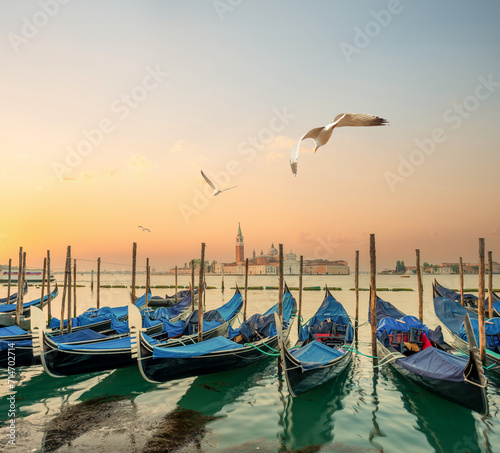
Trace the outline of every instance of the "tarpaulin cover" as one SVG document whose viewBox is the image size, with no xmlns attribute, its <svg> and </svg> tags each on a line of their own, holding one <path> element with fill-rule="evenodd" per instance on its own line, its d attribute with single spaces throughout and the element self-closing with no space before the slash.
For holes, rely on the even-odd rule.
<svg viewBox="0 0 500 453">
<path fill-rule="evenodd" d="M 149 328 L 162 323 L 162 321 L 158 319 L 151 319 L 148 313 L 147 312 L 144 316 L 142 325 L 146 328 Z"/>
<path fill-rule="evenodd" d="M 458 303 L 450 299 L 443 297 L 436 297 L 434 300 L 434 306 L 435 314 L 448 329 L 455 334 L 457 335 L 464 321 L 465 315 L 469 314 L 470 319 L 477 319 L 477 314 L 470 311 L 465 308 Z"/>
<path fill-rule="evenodd" d="M 5 305 L 0 305 L 0 313 L 4 313 L 11 312 L 16 310 L 16 304 L 3 304 Z M 41 300 L 41 298 L 39 298 L 23 304 L 23 309 L 40 304 Z M 51 300 L 56 297 L 58 293 L 58 289 L 57 284 L 55 288 L 53 291 L 50 296 Z M 48 295 L 44 295 L 44 302 L 48 300 Z"/>
<path fill-rule="evenodd" d="M 145 305 L 146 299 L 146 294 L 144 294 L 135 301 L 135 305 L 139 308 L 140 308 Z M 151 296 L 151 292 L 148 292 L 148 300 Z"/>
<path fill-rule="evenodd" d="M 489 318 L 485 324 L 485 329 L 487 344 L 487 348 L 495 352 L 499 352 L 500 346 L 500 318 Z M 473 330 L 477 345 L 480 345 L 479 338 L 479 326 L 478 319 L 471 319 L 470 321 Z M 465 330 L 464 324 L 463 323 L 459 330 L 458 335 L 462 340 L 468 341 L 467 336 Z"/>
<path fill-rule="evenodd" d="M 114 316 L 112 316 L 111 321 L 111 329 L 115 330 L 118 334 L 122 334 L 130 332 L 129 331 L 129 324 L 127 319 L 127 321 L 123 321 L 117 320 L 119 319 Z"/>
<path fill-rule="evenodd" d="M 107 317 L 108 320 L 113 314 L 118 318 L 122 318 L 128 316 L 128 306 L 121 306 L 119 307 L 103 307 L 99 309 L 93 308 L 87 310 L 79 316 L 79 318 L 84 317 L 88 318 L 99 317 Z"/>
<path fill-rule="evenodd" d="M 211 310 L 203 314 L 203 330 L 204 332 L 220 325 L 228 321 L 235 316 L 236 312 L 240 309 L 243 302 L 242 296 L 238 291 L 228 302 L 221 307 L 215 310 Z M 184 325 L 184 334 L 190 335 L 198 332 L 198 310 L 195 310 L 183 321 Z"/>
<path fill-rule="evenodd" d="M 163 323 L 163 331 L 168 333 L 168 337 L 170 338 L 182 335 L 184 331 L 184 324 L 182 320 L 176 321 L 178 322 L 173 323 L 167 320 L 166 319 Z"/>
<path fill-rule="evenodd" d="M 399 310 L 392 304 L 381 299 L 377 295 L 376 302 L 376 317 L 377 325 L 383 318 L 388 317 L 398 319 L 406 315 Z M 368 322 L 371 323 L 371 305 L 369 305 L 368 316 Z"/>
<path fill-rule="evenodd" d="M 108 338 L 106 335 L 96 332 L 90 329 L 84 329 L 75 332 L 59 335 L 50 336 L 51 340 L 57 343 L 82 342 L 92 340 Z"/>
<path fill-rule="evenodd" d="M 155 339 L 144 333 L 142 333 L 143 338 L 147 341 L 146 342 L 150 344 L 150 345 L 154 345 L 159 343 L 159 341 Z"/>
<path fill-rule="evenodd" d="M 436 282 L 436 288 L 437 290 L 442 296 L 455 301 L 460 302 L 461 297 L 460 293 L 457 292 L 443 286 Z M 476 300 L 479 298 L 473 294 L 467 293 L 463 295 L 465 299 L 466 298 L 472 300 Z"/>
<path fill-rule="evenodd" d="M 468 362 L 468 357 L 462 356 L 456 356 L 444 351 L 429 347 L 408 357 L 398 359 L 396 363 L 414 374 L 430 378 L 455 382 L 464 382 L 464 369 Z"/>
<path fill-rule="evenodd" d="M 410 331 L 410 328 L 423 329 L 427 335 L 428 327 L 424 324 L 419 321 L 416 317 L 412 316 L 405 316 L 398 320 L 387 317 L 382 319 L 377 326 L 377 337 L 381 336 L 384 331 L 387 331 L 387 334 L 391 334 L 393 330 L 408 332 Z"/>
<path fill-rule="evenodd" d="M 153 358 L 185 358 L 196 357 L 218 351 L 223 351 L 243 348 L 244 346 L 236 343 L 224 337 L 219 336 L 199 343 L 184 346 L 163 348 L 159 346 L 154 346 L 153 351 Z"/>
<path fill-rule="evenodd" d="M 290 292 L 286 292 L 283 296 L 283 320 L 289 321 L 290 320 L 295 303 L 295 299 Z M 278 303 L 271 308 L 262 315 L 266 316 L 275 312 L 278 312 Z"/>
<path fill-rule="evenodd" d="M 312 341 L 303 347 L 289 350 L 290 354 L 300 361 L 301 365 L 304 370 L 314 369 L 322 366 L 341 356 L 346 354 L 346 351 L 342 349 L 336 349 L 329 347 L 318 341 Z"/>
<path fill-rule="evenodd" d="M 14 343 L 14 348 L 21 347 L 27 347 L 32 346 L 32 340 L 20 340 L 22 341 L 16 340 L 0 340 L 0 351 L 6 350 L 8 349 L 12 349 L 12 343 Z"/>
<path fill-rule="evenodd" d="M 267 338 L 276 335 L 276 331 L 274 313 L 278 311 L 278 304 L 276 304 L 263 315 L 259 314 L 254 314 L 241 324 L 239 331 L 249 343 L 262 338 Z M 283 327 L 285 328 L 289 323 L 295 302 L 295 300 L 290 293 L 285 293 L 283 300 Z"/>
<path fill-rule="evenodd" d="M 169 316 L 165 319 L 170 319 L 174 318 L 178 316 L 187 308 L 191 305 L 191 295 L 189 292 L 185 297 L 176 304 L 167 308 L 166 307 L 167 316 Z M 197 290 L 195 290 L 195 294 L 197 294 Z"/>
<path fill-rule="evenodd" d="M 78 350 L 83 352 L 86 351 L 91 351 L 106 350 L 117 351 L 121 349 L 130 349 L 131 346 L 130 341 L 130 336 L 127 337 L 108 340 L 87 344 L 68 344 L 66 343 L 58 344 L 58 349 L 63 350 Z"/>
<path fill-rule="evenodd" d="M 50 320 L 49 326 L 51 329 L 55 329 L 60 328 L 60 321 L 58 318 L 54 317 Z M 71 318 L 72 326 L 75 327 L 80 326 L 80 319 L 78 318 Z M 67 327 L 67 319 L 65 319 L 62 326 Z"/>
<path fill-rule="evenodd" d="M 23 335 L 29 333 L 17 326 L 8 326 L 10 327 L 6 327 L 0 328 L 0 337 L 18 335 Z"/>
<path fill-rule="evenodd" d="M 348 326 L 346 334 L 346 341 L 353 341 L 354 333 L 348 314 L 344 308 L 332 295 L 328 295 L 324 299 L 314 316 L 301 328 L 301 332 L 299 332 L 299 339 L 304 340 L 314 333 L 320 333 L 326 325 L 325 321 L 330 320 L 336 324 L 343 326 Z"/>
</svg>

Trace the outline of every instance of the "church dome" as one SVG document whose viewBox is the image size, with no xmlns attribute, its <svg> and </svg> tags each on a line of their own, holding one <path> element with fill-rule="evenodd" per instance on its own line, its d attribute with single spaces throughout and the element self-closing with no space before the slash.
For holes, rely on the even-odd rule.
<svg viewBox="0 0 500 453">
<path fill-rule="evenodd" d="M 273 242 L 267 254 L 271 256 L 275 256 L 278 255 L 279 252 L 278 251 L 274 246 Z"/>
</svg>

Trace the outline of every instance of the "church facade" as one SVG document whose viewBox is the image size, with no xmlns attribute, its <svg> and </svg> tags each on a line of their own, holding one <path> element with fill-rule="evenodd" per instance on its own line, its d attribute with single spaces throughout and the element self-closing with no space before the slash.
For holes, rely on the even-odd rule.
<svg viewBox="0 0 500 453">
<path fill-rule="evenodd" d="M 279 271 L 279 253 L 273 242 L 265 254 L 262 249 L 259 256 L 253 249 L 252 258 L 249 258 L 249 275 L 277 275 Z M 304 260 L 304 266 L 303 270 L 304 274 L 350 274 L 349 268 L 346 261 L 321 261 L 321 263 L 317 260 Z M 232 263 L 221 263 L 220 270 L 227 274 L 241 275 L 245 273 L 245 258 L 243 237 L 240 224 L 239 223 L 236 239 L 236 261 Z M 283 271 L 285 275 L 299 275 L 300 265 L 296 254 L 291 252 L 284 254 L 283 263 Z"/>
</svg>

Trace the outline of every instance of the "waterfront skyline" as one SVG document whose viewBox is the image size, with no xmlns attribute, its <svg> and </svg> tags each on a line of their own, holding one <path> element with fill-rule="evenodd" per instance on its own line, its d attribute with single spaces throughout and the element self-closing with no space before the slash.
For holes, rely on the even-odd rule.
<svg viewBox="0 0 500 453">
<path fill-rule="evenodd" d="M 234 231 L 239 221 L 244 229 L 246 250 L 259 250 L 273 242 L 308 259 L 346 260 L 353 267 L 355 250 L 360 250 L 361 269 L 368 269 L 369 233 L 376 234 L 378 269 L 392 268 L 397 259 L 413 264 L 416 248 L 420 248 L 423 262 L 477 262 L 478 237 L 483 237 L 495 260 L 500 252 L 500 221 L 493 202 L 498 197 L 500 68 L 496 53 L 500 39 L 500 5 L 495 3 L 443 2 L 375 1 L 364 7 L 344 2 L 243 2 L 235 7 L 226 2 L 199 1 L 196 8 L 184 3 L 148 1 L 69 2 L 43 0 L 2 3 L 0 19 L 1 46 L 5 69 L 2 75 L 0 117 L 2 121 L 0 177 L 4 184 L 4 214 L 0 222 L 0 263 L 15 262 L 21 245 L 28 254 L 28 266 L 41 267 L 46 249 L 50 249 L 56 266 L 61 266 L 69 244 L 75 258 L 130 264 L 132 243 L 137 241 L 139 263 L 149 257 L 157 268 L 180 265 L 199 254 L 201 241 L 207 243 L 207 259 L 228 263 L 234 255 Z M 299 174 L 293 178 L 288 160 L 293 145 L 308 129 L 325 125 L 341 112 L 365 112 L 389 119 L 389 128 L 342 128 L 314 155 L 312 141 L 302 143 Z M 213 198 L 200 169 L 219 187 L 239 186 Z"/>
</svg>

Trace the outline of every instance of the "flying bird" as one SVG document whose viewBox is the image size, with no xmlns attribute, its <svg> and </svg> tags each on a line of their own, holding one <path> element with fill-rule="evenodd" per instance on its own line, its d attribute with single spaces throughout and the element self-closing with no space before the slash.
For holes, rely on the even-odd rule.
<svg viewBox="0 0 500 453">
<path fill-rule="evenodd" d="M 142 226 L 138 226 L 138 228 L 140 228 L 144 231 L 150 232 L 150 230 L 149 229 Z"/>
<path fill-rule="evenodd" d="M 388 120 L 368 114 L 362 113 L 358 113 L 354 114 L 350 113 L 343 113 L 338 115 L 337 115 L 333 121 L 324 127 L 320 127 L 312 129 L 303 136 L 301 138 L 291 151 L 290 159 L 290 163 L 293 174 L 296 176 L 297 172 L 297 164 L 300 144 L 304 139 L 311 138 L 315 141 L 315 147 L 314 152 L 316 152 L 318 148 L 326 144 L 329 140 L 335 127 L 352 126 L 377 126 L 388 125 Z"/>
<path fill-rule="evenodd" d="M 216 196 L 224 191 L 226 191 L 234 188 L 238 186 L 235 186 L 220 190 L 218 190 L 206 175 L 201 170 L 201 174 L 205 180 L 213 190 L 213 196 Z"/>
</svg>

